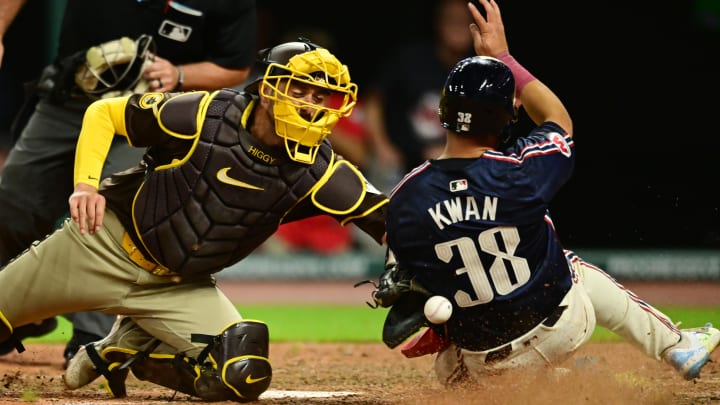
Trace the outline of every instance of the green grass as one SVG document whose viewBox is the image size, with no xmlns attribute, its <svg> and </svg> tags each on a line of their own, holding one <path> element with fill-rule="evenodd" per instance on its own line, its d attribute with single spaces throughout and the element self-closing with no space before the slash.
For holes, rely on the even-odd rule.
<svg viewBox="0 0 720 405">
<path fill-rule="evenodd" d="M 720 325 L 720 311 L 716 308 L 698 308 L 676 307 L 659 307 L 658 309 L 664 313 L 676 323 L 681 322 L 679 328 L 689 328 L 703 326 L 708 322 L 712 322 L 714 326 Z M 609 330 L 601 327 L 597 327 L 591 339 L 596 342 L 607 341 L 622 341 L 623 339 Z"/>
<path fill-rule="evenodd" d="M 355 305 L 351 306 L 293 305 L 244 305 L 238 309 L 244 318 L 261 320 L 268 324 L 271 340 L 278 342 L 296 341 L 317 342 L 381 342 L 382 326 L 388 310 L 384 308 L 372 309 L 366 306 Z M 716 308 L 674 308 L 666 307 L 660 309 L 676 322 L 682 321 L 682 328 L 701 326 L 710 321 L 715 325 L 720 325 L 720 311 Z M 52 333 L 42 337 L 29 339 L 26 341 L 53 342 L 64 343 L 71 337 L 71 324 L 63 318 L 59 316 L 59 327 Z M 597 327 L 591 340 L 598 342 L 605 341 L 622 341 L 617 335 L 603 328 Z"/>
</svg>

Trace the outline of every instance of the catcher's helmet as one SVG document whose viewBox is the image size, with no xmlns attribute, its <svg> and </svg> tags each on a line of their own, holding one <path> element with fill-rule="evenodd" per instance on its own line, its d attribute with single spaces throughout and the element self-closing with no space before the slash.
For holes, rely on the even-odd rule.
<svg viewBox="0 0 720 405">
<path fill-rule="evenodd" d="M 146 67 L 152 63 L 153 41 L 152 37 L 148 35 L 142 35 L 135 40 L 125 37 L 98 45 L 89 48 L 85 53 L 84 61 L 78 66 L 75 76 L 75 82 L 84 93 L 94 99 L 128 95 L 134 93 L 143 93 L 148 90 L 149 84 L 142 76 Z"/>
<path fill-rule="evenodd" d="M 357 85 L 351 81 L 348 68 L 326 49 L 301 37 L 298 41 L 285 43 L 260 51 L 255 69 L 262 72 L 256 79 L 245 87 L 245 91 L 254 94 L 259 94 L 274 101 L 273 110 L 276 134 L 284 139 L 287 152 L 291 159 L 303 163 L 309 164 L 313 163 L 320 145 L 330 133 L 340 118 L 349 116 L 356 103 L 357 95 Z M 293 81 L 323 88 L 340 95 L 341 103 L 336 107 L 314 104 L 295 97 L 288 92 Z M 299 113 L 300 107 L 314 112 L 309 120 Z"/>
<path fill-rule="evenodd" d="M 463 59 L 455 65 L 449 74 L 444 85 L 439 105 L 439 114 L 441 123 L 443 127 L 461 134 L 476 135 L 498 134 L 505 126 L 515 118 L 517 113 L 514 105 L 515 97 L 515 81 L 512 73 L 508 66 L 496 58 L 484 56 L 475 56 Z"/>
</svg>

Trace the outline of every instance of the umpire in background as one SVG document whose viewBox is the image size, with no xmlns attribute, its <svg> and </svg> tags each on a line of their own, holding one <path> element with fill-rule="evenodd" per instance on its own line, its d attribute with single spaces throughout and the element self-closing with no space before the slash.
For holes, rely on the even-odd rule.
<svg viewBox="0 0 720 405">
<path fill-rule="evenodd" d="M 0 265 L 6 263 L 37 240 L 52 232 L 67 213 L 67 196 L 71 193 L 75 149 L 84 111 L 92 100 L 106 96 L 145 91 L 208 90 L 239 85 L 246 80 L 255 56 L 257 22 L 255 2 L 250 0 L 185 0 L 177 1 L 153 0 L 67 0 L 59 38 L 56 62 L 46 68 L 21 115 L 17 140 L 9 154 L 0 183 Z M 115 319 L 113 315 L 97 313 L 79 313 L 67 315 L 73 322 L 73 336 L 64 353 L 67 362 L 81 345 L 106 335 Z M 142 158 L 142 150 L 130 147 L 125 140 L 119 138 L 113 142 L 102 172 L 102 177 L 135 165 Z M 26 0 L 3 0 L 0 10 L 0 38 Z M 57 323 L 53 317 L 41 323 L 17 327 L 15 337 L 38 336 L 52 331 Z M 117 55 L 118 42 L 122 36 L 136 41 L 137 55 Z M 101 45 L 102 63 L 86 59 L 86 50 Z M 0 344 L 0 354 L 8 353 L 14 347 Z M 87 77 L 78 85 L 82 68 Z"/>
<path fill-rule="evenodd" d="M 16 258 L 0 274 L 0 341 L 12 340 L 14 327 L 67 311 L 100 310 L 120 315 L 111 333 L 103 340 L 83 346 L 69 363 L 63 379 L 68 389 L 77 389 L 104 375 L 113 396 L 125 396 L 124 382 L 130 368 L 136 377 L 207 400 L 253 401 L 270 386 L 272 372 L 268 358 L 269 332 L 263 321 L 244 319 L 216 284 L 213 274 L 240 261 L 268 239 L 281 224 L 319 215 L 330 215 L 343 225 L 353 223 L 380 243 L 384 242 L 386 196 L 373 187 L 353 164 L 336 155 L 327 137 L 340 118 L 349 116 L 357 100 L 357 85 L 351 81 L 348 68 L 326 49 L 305 40 L 280 44 L 260 52 L 258 62 L 261 74 L 241 92 L 231 89 L 177 93 L 157 92 L 98 100 L 87 109 L 78 143 L 75 171 L 75 189 L 68 201 L 72 219 L 32 249 Z M 146 150 L 141 164 L 98 182 L 101 167 L 114 135 Z M 332 95 L 339 95 L 341 103 L 331 105 Z"/>
</svg>

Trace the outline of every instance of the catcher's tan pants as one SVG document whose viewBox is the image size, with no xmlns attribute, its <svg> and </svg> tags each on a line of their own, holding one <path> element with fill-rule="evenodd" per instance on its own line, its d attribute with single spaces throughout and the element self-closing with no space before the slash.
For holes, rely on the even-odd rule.
<svg viewBox="0 0 720 405">
<path fill-rule="evenodd" d="M 0 273 L 0 315 L 14 327 L 61 314 L 80 311 L 96 311 L 127 316 L 142 329 L 178 352 L 194 353 L 205 345 L 190 343 L 191 333 L 216 335 L 230 325 L 240 322 L 242 318 L 228 298 L 217 288 L 214 277 L 204 276 L 177 280 L 167 277 L 152 275 L 130 260 L 121 245 L 124 229 L 113 212 L 107 209 L 104 224 L 100 231 L 92 235 L 81 235 L 77 224 L 69 220 L 58 230 L 7 265 Z"/>
<path fill-rule="evenodd" d="M 480 352 L 465 350 L 452 345 L 437 355 L 435 362 L 435 373 L 442 383 L 450 382 L 464 365 L 471 377 L 476 379 L 497 370 L 519 367 L 555 365 L 568 358 L 583 344 L 589 340 L 597 324 L 616 333 L 651 357 L 659 360 L 663 351 L 679 341 L 680 333 L 668 317 L 641 300 L 603 271 L 589 263 L 583 261 L 575 256 L 572 267 L 576 275 L 574 284 L 560 305 L 568 307 L 553 326 L 539 325 L 524 335 L 510 343 L 512 349 L 506 357 L 498 361 L 484 362 L 489 354 L 498 348 Z"/>
</svg>

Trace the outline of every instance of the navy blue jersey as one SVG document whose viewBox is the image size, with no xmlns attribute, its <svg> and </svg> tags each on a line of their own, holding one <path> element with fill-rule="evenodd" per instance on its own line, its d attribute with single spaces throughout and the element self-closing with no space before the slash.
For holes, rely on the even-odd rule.
<svg viewBox="0 0 720 405">
<path fill-rule="evenodd" d="M 574 143 L 563 129 L 553 123 L 544 123 L 503 152 L 489 151 L 476 159 L 447 159 L 427 161 L 406 175 L 391 193 L 387 221 L 388 246 L 394 253 L 400 266 L 412 271 L 423 286 L 435 294 L 449 298 L 454 306 L 453 314 L 446 325 L 433 326 L 439 334 L 449 338 L 460 347 L 472 350 L 484 350 L 500 346 L 526 333 L 555 311 L 572 284 L 571 272 L 548 212 L 549 203 L 571 174 L 574 166 Z"/>
</svg>

